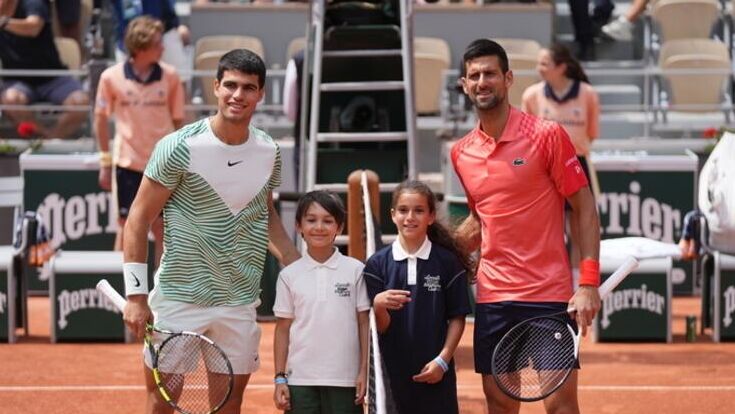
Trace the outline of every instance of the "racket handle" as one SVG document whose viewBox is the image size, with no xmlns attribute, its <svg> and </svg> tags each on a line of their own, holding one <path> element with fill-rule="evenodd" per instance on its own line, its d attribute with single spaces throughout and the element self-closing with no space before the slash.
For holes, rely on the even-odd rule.
<svg viewBox="0 0 735 414">
<path fill-rule="evenodd" d="M 605 281 L 598 289 L 600 297 L 603 301 L 615 287 L 628 275 L 640 265 L 638 261 L 634 256 L 629 256 L 619 268 L 608 278 Z"/>
<path fill-rule="evenodd" d="M 110 284 L 106 279 L 102 279 L 97 283 L 96 287 L 98 291 L 105 295 L 108 299 L 112 301 L 115 306 L 122 312 L 126 303 L 125 298 L 118 293 Z"/>
</svg>

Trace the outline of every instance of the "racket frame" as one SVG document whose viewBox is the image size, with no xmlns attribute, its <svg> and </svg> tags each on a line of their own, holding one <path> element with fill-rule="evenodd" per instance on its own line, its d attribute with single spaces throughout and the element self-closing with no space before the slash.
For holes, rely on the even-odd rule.
<svg viewBox="0 0 735 414">
<path fill-rule="evenodd" d="M 579 358 L 580 337 L 580 333 L 575 333 L 574 328 L 568 323 L 559 318 L 561 315 L 568 314 L 570 319 L 576 311 L 573 307 L 569 307 L 566 311 L 530 318 L 515 325 L 503 335 L 496 345 L 493 351 L 491 361 L 491 373 L 501 391 L 513 399 L 524 402 L 529 402 L 538 401 L 546 398 L 560 388 L 566 381 L 574 368 L 568 368 L 563 380 L 558 383 L 554 388 L 538 397 L 528 398 L 516 395 L 506 388 L 499 380 L 499 375 L 496 371 L 496 356 L 498 353 L 498 347 L 509 334 L 532 321 L 547 318 L 558 320 L 566 325 L 572 335 L 574 342 L 574 351 L 575 359 Z M 640 265 L 638 261 L 635 257 L 629 256 L 598 289 L 601 301 L 605 299 L 619 283 Z"/>
<path fill-rule="evenodd" d="M 144 343 L 151 360 L 151 370 L 154 381 L 159 392 L 164 401 L 177 411 L 184 414 L 193 414 L 177 405 L 170 395 L 163 382 L 158 363 L 161 349 L 164 349 L 164 345 L 176 337 L 183 336 L 194 336 L 206 342 L 214 348 L 222 357 L 226 364 L 227 372 L 220 374 L 228 376 L 228 389 L 223 399 L 206 414 L 213 414 L 220 410 L 226 403 L 229 399 L 232 393 L 234 385 L 234 376 L 232 366 L 224 351 L 213 341 L 204 335 L 189 331 L 175 332 L 158 328 L 147 322 L 144 337 Z M 105 295 L 122 313 L 126 303 L 125 298 L 116 291 L 109 283 L 106 279 L 101 279 L 96 286 L 97 290 Z M 169 336 L 161 342 L 160 346 L 156 350 L 152 335 L 155 332 Z"/>
</svg>

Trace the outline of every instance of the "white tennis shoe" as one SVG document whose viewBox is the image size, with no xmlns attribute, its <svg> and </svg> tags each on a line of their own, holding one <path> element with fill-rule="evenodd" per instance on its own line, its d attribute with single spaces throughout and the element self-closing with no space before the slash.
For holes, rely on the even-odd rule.
<svg viewBox="0 0 735 414">
<path fill-rule="evenodd" d="M 618 18 L 605 25 L 601 28 L 602 32 L 609 37 L 617 41 L 631 41 L 633 37 L 633 23 L 627 20 L 626 16 L 619 16 Z"/>
</svg>

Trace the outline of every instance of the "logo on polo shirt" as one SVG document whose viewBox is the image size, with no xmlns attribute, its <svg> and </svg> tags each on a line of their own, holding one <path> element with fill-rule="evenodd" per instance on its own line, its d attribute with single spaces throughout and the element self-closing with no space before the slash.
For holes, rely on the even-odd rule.
<svg viewBox="0 0 735 414">
<path fill-rule="evenodd" d="M 441 291 L 440 275 L 432 276 L 427 274 L 424 278 L 424 284 L 423 286 L 430 292 L 436 292 Z"/>
<path fill-rule="evenodd" d="M 523 158 L 519 158 L 521 157 L 514 159 L 512 163 L 514 167 L 515 166 L 522 166 L 526 164 L 526 160 Z"/>
<path fill-rule="evenodd" d="M 337 296 L 342 297 L 350 297 L 350 283 L 335 283 L 334 288 L 334 292 Z"/>
</svg>

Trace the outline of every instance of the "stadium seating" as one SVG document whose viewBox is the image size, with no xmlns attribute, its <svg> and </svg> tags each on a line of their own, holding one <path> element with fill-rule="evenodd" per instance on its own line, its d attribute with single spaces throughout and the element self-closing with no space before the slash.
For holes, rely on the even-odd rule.
<svg viewBox="0 0 735 414">
<path fill-rule="evenodd" d="M 534 40 L 524 39 L 502 38 L 496 38 L 492 40 L 496 40 L 505 49 L 508 56 L 510 68 L 514 71 L 535 71 L 531 74 L 519 74 L 514 73 L 514 80 L 509 92 L 509 99 L 511 104 L 518 107 L 521 105 L 522 95 L 526 88 L 541 80 L 535 72 L 538 54 L 542 47 L 539 43 Z"/>
<path fill-rule="evenodd" d="M 725 102 L 723 98 L 729 75 L 725 73 L 681 74 L 664 74 L 663 78 L 668 87 L 668 102 L 673 110 L 689 112 L 716 112 L 719 106 Z M 662 47 L 659 59 L 660 68 L 664 71 L 668 69 L 710 69 L 730 70 L 731 62 L 726 45 L 719 41 L 711 39 L 680 39 L 666 42 Z"/>
<path fill-rule="evenodd" d="M 658 0 L 653 6 L 651 14 L 653 20 L 659 31 L 662 42 L 667 42 L 672 40 L 692 38 L 709 38 L 713 27 L 720 15 L 720 4 L 718 0 Z"/>
<path fill-rule="evenodd" d="M 443 77 L 444 71 L 450 68 L 451 56 L 449 45 L 445 40 L 437 38 L 427 37 L 414 37 L 414 69 L 415 95 L 415 106 L 418 114 L 435 114 L 439 112 L 440 108 L 440 98 L 442 93 Z"/>
</svg>

